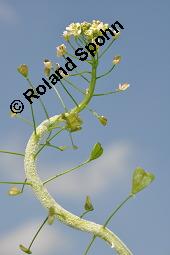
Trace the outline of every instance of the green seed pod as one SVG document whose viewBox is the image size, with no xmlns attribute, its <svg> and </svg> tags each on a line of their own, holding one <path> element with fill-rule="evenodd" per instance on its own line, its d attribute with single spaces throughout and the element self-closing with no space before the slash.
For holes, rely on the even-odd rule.
<svg viewBox="0 0 170 255">
<path fill-rule="evenodd" d="M 94 208 L 92 204 L 91 200 L 89 196 L 86 196 L 86 201 L 85 202 L 84 209 L 87 211 L 93 211 L 94 209 Z"/>
<path fill-rule="evenodd" d="M 28 70 L 29 72 L 28 67 L 26 64 L 21 64 L 23 65 L 20 65 L 17 69 L 20 74 L 26 78 L 28 77 Z"/>
<path fill-rule="evenodd" d="M 21 244 L 19 246 L 22 251 L 28 254 L 32 254 L 32 252 L 27 248 Z"/>
<path fill-rule="evenodd" d="M 90 159 L 89 160 L 91 161 L 96 159 L 100 157 L 103 153 L 103 149 L 100 143 L 98 143 L 94 145 L 90 155 Z"/>
<path fill-rule="evenodd" d="M 148 172 L 147 172 L 143 169 L 139 167 L 137 167 L 134 172 L 133 175 L 132 184 L 132 188 L 131 193 L 135 195 L 135 194 L 139 192 L 148 186 L 155 178 L 155 177 L 152 173 Z"/>
<path fill-rule="evenodd" d="M 102 115 L 103 116 L 98 116 L 98 119 L 100 123 L 104 126 L 108 125 L 107 124 L 107 120 L 108 121 L 106 117 Z"/>
</svg>

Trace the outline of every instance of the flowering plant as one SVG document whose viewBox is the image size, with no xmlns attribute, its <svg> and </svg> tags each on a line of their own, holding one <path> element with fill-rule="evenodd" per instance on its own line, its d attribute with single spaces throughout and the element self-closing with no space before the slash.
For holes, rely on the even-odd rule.
<svg viewBox="0 0 170 255">
<path fill-rule="evenodd" d="M 103 154 L 103 150 L 102 146 L 99 142 L 94 145 L 87 159 L 83 162 L 72 168 L 56 174 L 43 182 L 38 175 L 36 168 L 36 161 L 38 156 L 45 147 L 52 147 L 62 152 L 69 147 L 63 146 L 59 146 L 52 144 L 53 139 L 64 131 L 69 133 L 73 150 L 78 148 L 73 142 L 72 133 L 82 130 L 83 122 L 79 114 L 85 109 L 89 110 L 98 120 L 101 125 L 107 126 L 107 118 L 89 107 L 89 103 L 93 97 L 98 96 L 98 97 L 123 92 L 130 88 L 128 83 L 121 84 L 113 91 L 95 93 L 96 81 L 108 75 L 121 61 L 121 56 L 115 56 L 112 62 L 110 69 L 101 75 L 97 75 L 97 69 L 102 57 L 106 53 L 113 43 L 120 36 L 120 30 L 116 34 L 112 32 L 112 39 L 105 49 L 101 50 L 97 45 L 94 56 L 88 56 L 86 63 L 91 70 L 85 71 L 77 71 L 73 74 L 65 75 L 60 69 L 63 81 L 59 80 L 62 88 L 70 98 L 74 104 L 73 108 L 69 110 L 62 98 L 58 90 L 54 84 L 51 85 L 65 111 L 60 114 L 50 117 L 42 98 L 38 99 L 46 116 L 45 120 L 37 126 L 33 105 L 30 104 L 32 119 L 32 123 L 22 117 L 18 114 L 12 114 L 12 116 L 25 121 L 33 127 L 33 132 L 27 144 L 25 152 L 21 153 L 1 150 L 0 152 L 12 154 L 24 157 L 24 164 L 26 179 L 22 182 L 0 182 L 2 184 L 17 184 L 22 185 L 21 189 L 15 186 L 10 187 L 8 194 L 12 196 L 21 195 L 24 190 L 24 186 L 27 185 L 32 189 L 41 203 L 47 210 L 47 216 L 33 238 L 28 248 L 21 244 L 19 249 L 28 254 L 32 253 L 31 248 L 36 238 L 40 231 L 46 223 L 51 225 L 56 219 L 67 225 L 74 228 L 91 233 L 93 236 L 83 255 L 86 255 L 97 237 L 102 239 L 108 243 L 115 250 L 116 254 L 123 255 L 132 255 L 132 252 L 127 247 L 107 226 L 114 215 L 128 200 L 136 195 L 140 191 L 148 186 L 154 179 L 154 175 L 139 167 L 135 169 L 132 180 L 132 187 L 127 197 L 108 217 L 102 225 L 83 219 L 87 213 L 94 210 L 94 207 L 89 196 L 85 197 L 84 212 L 78 216 L 66 210 L 58 204 L 47 190 L 46 184 L 64 175 L 74 171 L 98 158 Z M 93 43 L 97 37 L 102 35 L 101 29 L 109 32 L 109 25 L 97 20 L 91 22 L 73 23 L 69 25 L 63 33 L 64 39 L 68 45 L 67 48 L 64 43 L 57 47 L 57 56 L 65 58 L 69 56 L 79 61 L 82 61 L 70 53 L 69 47 L 75 51 L 75 44 L 79 47 L 83 47 L 89 43 Z M 50 77 L 52 71 L 54 72 L 60 68 L 59 64 L 56 65 L 46 58 L 44 61 L 44 73 L 46 77 Z M 27 65 L 23 64 L 18 68 L 19 73 L 28 81 L 30 88 L 36 90 L 29 77 L 29 69 Z M 70 92 L 66 84 L 82 94 L 83 100 L 79 103 Z M 75 75 L 81 78 L 89 85 L 85 88 L 81 88 L 72 81 Z"/>
</svg>

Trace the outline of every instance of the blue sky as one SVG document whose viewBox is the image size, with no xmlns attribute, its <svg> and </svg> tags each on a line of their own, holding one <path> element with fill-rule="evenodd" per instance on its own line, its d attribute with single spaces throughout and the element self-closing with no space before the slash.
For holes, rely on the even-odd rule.
<svg viewBox="0 0 170 255">
<path fill-rule="evenodd" d="M 99 113 L 108 117 L 108 127 L 100 126 L 98 122 L 89 112 L 85 112 L 81 115 L 84 121 L 83 130 L 74 134 L 74 140 L 80 150 L 75 151 L 57 152 L 51 149 L 43 152 L 38 163 L 38 169 L 42 178 L 53 175 L 55 171 L 74 166 L 87 158 L 92 147 L 98 140 L 103 145 L 104 154 L 100 159 L 72 174 L 62 177 L 48 187 L 63 207 L 78 215 L 82 212 L 85 196 L 90 194 L 96 211 L 89 214 L 86 218 L 101 224 L 114 207 L 124 199 L 130 190 L 132 172 L 138 165 L 154 173 L 156 178 L 153 184 L 128 203 L 115 217 L 109 226 L 132 250 L 135 255 L 157 255 L 170 253 L 169 243 L 170 229 L 170 207 L 169 202 L 170 187 L 169 182 L 170 178 L 169 135 L 170 126 L 169 115 L 169 85 L 170 51 L 169 19 L 170 1 L 146 1 L 116 1 L 110 0 L 100 1 L 46 1 L 42 0 L 16 1 L 0 0 L 0 51 L 1 61 L 0 70 L 1 78 L 0 109 L 1 128 L 0 137 L 0 149 L 23 152 L 32 129 L 24 123 L 9 116 L 9 105 L 13 99 L 23 99 L 22 93 L 29 87 L 16 70 L 20 64 L 25 63 L 29 65 L 31 78 L 35 85 L 39 83 L 43 74 L 43 59 L 47 58 L 62 64 L 61 59 L 56 57 L 54 48 L 63 42 L 61 35 L 67 25 L 73 22 L 89 21 L 96 19 L 111 24 L 117 19 L 124 27 L 121 36 L 115 43 L 102 60 L 99 69 L 102 73 L 110 67 L 114 55 L 122 55 L 122 61 L 110 76 L 99 80 L 95 90 L 103 92 L 115 89 L 119 83 L 129 82 L 131 86 L 128 91 L 122 94 L 96 98 L 89 105 Z M 1 253 L 5 255 L 16 255 L 21 254 L 18 248 L 19 242 L 28 245 L 39 224 L 43 221 L 46 212 L 29 188 L 25 188 L 25 192 L 21 197 L 13 198 L 6 195 L 9 186 L 0 185 L 0 200 L 1 204 L 0 215 L 0 241 Z M 55 222 L 54 226 L 48 226 L 42 231 L 33 248 L 33 254 L 42 255 L 67 254 L 72 255 L 83 253 L 91 235 L 74 230 Z M 23 159 L 18 157 L 0 154 L 0 180 L 23 180 L 24 176 Z M 47 91 L 46 95 L 42 97 L 51 115 L 61 113 L 62 109 L 51 90 Z M 97 240 L 89 253 L 94 255 L 113 254 L 113 250 L 101 240 Z M 37 123 L 44 119 L 44 115 L 39 105 L 35 103 Z M 25 108 L 22 116 L 31 119 L 29 104 L 25 101 Z M 62 145 L 71 143 L 65 135 L 55 141 Z M 84 86 L 82 80 L 80 85 Z"/>
</svg>

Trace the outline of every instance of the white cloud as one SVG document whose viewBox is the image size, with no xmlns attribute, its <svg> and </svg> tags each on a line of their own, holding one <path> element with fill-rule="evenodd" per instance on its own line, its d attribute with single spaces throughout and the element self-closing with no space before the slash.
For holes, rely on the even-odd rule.
<svg viewBox="0 0 170 255">
<path fill-rule="evenodd" d="M 40 225 L 41 220 L 37 220 L 35 221 L 31 221 L 26 223 L 22 225 L 16 229 L 10 232 L 0 236 L 0 246 L 1 254 L 7 255 L 16 254 L 20 254 L 18 246 L 22 244 L 27 247 L 29 246 L 29 243 L 36 231 L 38 226 Z M 64 236 L 63 235 L 58 229 L 56 230 L 55 226 L 50 226 L 48 225 L 44 227 L 44 228 L 40 233 L 32 248 L 33 253 L 37 255 L 44 255 L 48 254 L 55 249 L 57 254 L 61 252 L 62 250 L 66 250 L 69 248 L 70 244 L 70 240 L 68 240 L 68 237 Z"/>
<path fill-rule="evenodd" d="M 132 156 L 134 153 L 134 148 L 130 145 L 126 143 L 118 143 L 109 146 L 104 150 L 104 154 L 98 159 L 72 173 L 66 175 L 61 177 L 55 182 L 55 180 L 48 185 L 50 192 L 57 194 L 76 197 L 93 193 L 93 195 L 100 194 L 103 190 L 107 189 L 110 185 L 117 185 L 117 182 L 124 183 L 126 179 L 128 171 L 130 168 L 130 164 Z M 44 166 L 44 162 L 40 169 L 41 173 L 44 172 L 44 175 L 47 176 L 47 172 L 49 168 L 49 164 Z M 67 166 L 65 165 L 63 169 L 66 169 L 70 168 L 69 161 Z M 56 169 L 56 165 L 54 166 L 50 165 L 50 169 Z M 43 176 L 43 174 L 40 175 Z"/>
<path fill-rule="evenodd" d="M 112 185 L 124 185 L 128 173 L 131 171 L 130 166 L 132 158 L 132 154 L 134 156 L 135 152 L 135 148 L 127 142 L 120 142 L 111 144 L 106 148 L 104 148 L 104 154 L 100 158 L 73 172 L 69 174 L 67 174 L 48 184 L 48 190 L 54 194 L 58 194 L 62 196 L 72 197 L 76 198 L 77 197 L 85 196 L 89 194 L 97 195 L 104 191 Z M 3 174 L 3 179 L 20 180 L 24 178 L 24 170 L 23 159 L 18 158 L 14 156 L 5 156 L 1 158 L 1 180 Z M 44 160 L 38 164 L 38 171 L 41 177 L 47 178 L 47 176 L 50 177 L 55 174 L 56 166 L 58 164 L 50 163 L 48 159 L 47 161 Z M 60 163 L 57 168 L 61 170 L 68 169 L 76 165 L 67 161 Z M 20 151 L 20 139 L 13 140 L 13 144 L 18 144 L 18 151 Z M 10 147 L 6 145 L 6 148 Z"/>
<path fill-rule="evenodd" d="M 0 21 L 7 23 L 12 23 L 17 22 L 18 19 L 17 14 L 13 7 L 7 3 L 2 1 L 0 1 Z"/>
</svg>

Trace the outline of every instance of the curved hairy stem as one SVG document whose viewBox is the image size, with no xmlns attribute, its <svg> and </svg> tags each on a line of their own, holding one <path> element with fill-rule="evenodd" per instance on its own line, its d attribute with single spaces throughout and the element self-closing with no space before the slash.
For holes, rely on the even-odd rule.
<svg viewBox="0 0 170 255">
<path fill-rule="evenodd" d="M 56 115 L 42 122 L 36 129 L 36 135 L 34 131 L 28 142 L 25 152 L 25 156 L 24 161 L 26 177 L 28 182 L 32 185 L 31 187 L 38 199 L 45 208 L 49 210 L 51 208 L 55 209 L 56 216 L 61 222 L 73 228 L 88 232 L 104 240 L 112 247 L 114 247 L 117 254 L 122 255 L 132 255 L 131 251 L 127 248 L 125 244 L 112 232 L 107 228 L 102 225 L 97 224 L 93 222 L 85 220 L 77 216 L 66 210 L 58 204 L 50 194 L 39 177 L 37 171 L 36 166 L 37 152 L 39 151 L 41 139 L 54 127 L 59 124 L 66 122 L 61 113 L 60 115 Z M 96 72 L 98 61 L 93 57 L 91 81 L 89 85 L 88 92 L 80 103 L 71 110 L 64 115 L 76 114 L 82 111 L 87 106 L 91 99 L 93 95 L 95 87 L 96 81 Z"/>
</svg>

